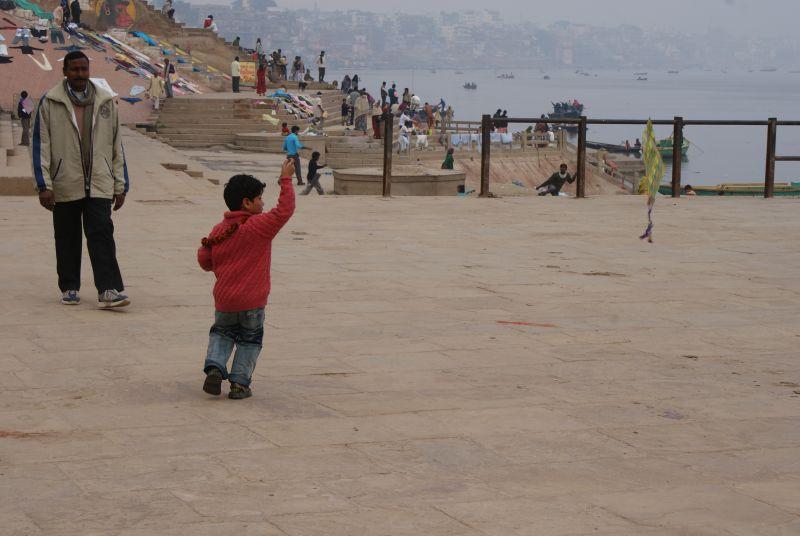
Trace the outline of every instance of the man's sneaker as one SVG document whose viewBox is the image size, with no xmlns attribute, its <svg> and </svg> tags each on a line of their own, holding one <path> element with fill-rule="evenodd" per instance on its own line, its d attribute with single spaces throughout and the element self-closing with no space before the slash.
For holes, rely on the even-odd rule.
<svg viewBox="0 0 800 536">
<path fill-rule="evenodd" d="M 239 400 L 248 398 L 252 396 L 252 392 L 249 387 L 233 383 L 232 382 L 228 398 L 233 399 Z"/>
<path fill-rule="evenodd" d="M 129 305 L 130 301 L 128 297 L 114 289 L 103 291 L 99 296 L 99 306 L 102 308 L 111 308 L 124 307 Z"/>
<path fill-rule="evenodd" d="M 62 296 L 61 303 L 65 305 L 76 305 L 80 304 L 80 299 L 78 291 L 74 290 L 70 290 L 62 292 Z"/>
<path fill-rule="evenodd" d="M 221 372 L 218 368 L 211 366 L 208 371 L 202 390 L 211 395 L 221 395 L 221 385 L 223 378 Z"/>
</svg>

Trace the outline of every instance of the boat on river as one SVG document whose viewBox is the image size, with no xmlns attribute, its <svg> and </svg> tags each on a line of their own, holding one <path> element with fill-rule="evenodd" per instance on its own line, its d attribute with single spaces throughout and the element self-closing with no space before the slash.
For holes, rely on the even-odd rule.
<svg viewBox="0 0 800 536">
<path fill-rule="evenodd" d="M 515 77 L 513 73 L 504 73 L 497 76 L 498 79 L 515 79 Z"/>
<path fill-rule="evenodd" d="M 671 137 L 657 141 L 657 145 L 658 149 L 662 157 L 667 158 L 672 158 L 674 150 L 673 138 Z M 691 143 L 688 139 L 684 138 L 681 149 L 681 155 L 686 156 Z"/>
<path fill-rule="evenodd" d="M 553 107 L 553 112 L 547 115 L 551 119 L 578 119 L 583 115 L 584 105 L 579 103 L 575 100 L 572 101 L 568 101 L 556 103 L 552 103 Z M 578 128 L 577 125 L 556 125 L 556 129 L 560 128 L 572 133 L 577 132 Z"/>
<path fill-rule="evenodd" d="M 752 183 L 725 183 L 714 186 L 693 186 L 692 188 L 698 196 L 729 196 L 752 197 L 763 197 L 764 193 L 764 182 L 754 182 Z M 800 197 L 800 182 L 790 182 L 788 183 L 775 183 L 774 188 L 774 195 L 784 197 Z M 665 183 L 659 186 L 659 193 L 671 196 L 672 192 L 671 184 Z"/>
<path fill-rule="evenodd" d="M 470 90 L 477 90 L 477 84 L 474 82 L 468 82 L 463 85 L 464 90 L 465 89 Z"/>
<path fill-rule="evenodd" d="M 623 154 L 637 156 L 641 155 L 641 149 L 634 146 L 627 146 L 623 145 L 606 143 L 589 141 L 587 140 L 586 144 L 587 148 L 606 151 L 610 153 Z"/>
</svg>

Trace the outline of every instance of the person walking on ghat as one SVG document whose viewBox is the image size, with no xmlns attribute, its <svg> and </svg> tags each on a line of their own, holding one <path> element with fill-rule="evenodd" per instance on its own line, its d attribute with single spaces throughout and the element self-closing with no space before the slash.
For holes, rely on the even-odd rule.
<svg viewBox="0 0 800 536">
<path fill-rule="evenodd" d="M 30 130 L 31 116 L 33 109 L 33 103 L 28 97 L 27 91 L 22 91 L 20 95 L 20 99 L 18 103 L 17 111 L 22 127 L 22 136 L 20 145 L 27 146 L 30 144 Z"/>
<path fill-rule="evenodd" d="M 325 51 L 323 50 L 317 60 L 318 73 L 319 77 L 319 82 L 324 84 L 324 79 L 326 71 L 326 62 Z"/>
<path fill-rule="evenodd" d="M 117 108 L 112 95 L 90 81 L 90 66 L 88 57 L 82 51 L 72 51 L 63 58 L 63 72 L 65 79 L 50 90 L 40 101 L 34 121 L 32 156 L 33 174 L 41 205 L 53 214 L 58 280 L 63 305 L 76 305 L 81 302 L 79 297 L 82 247 L 82 226 L 85 232 L 100 308 L 115 308 L 129 305 L 117 260 L 112 212 L 123 207 L 129 187 L 129 179 L 122 143 L 122 136 Z"/>
<path fill-rule="evenodd" d="M 291 132 L 284 140 L 283 148 L 288 158 L 294 161 L 294 169 L 297 180 L 297 185 L 304 185 L 302 176 L 301 163 L 299 153 L 303 146 L 298 137 L 299 127 L 295 125 L 291 127 Z"/>
<path fill-rule="evenodd" d="M 233 93 L 239 93 L 240 77 L 241 68 L 238 55 L 237 55 L 231 64 L 232 90 Z"/>
<path fill-rule="evenodd" d="M 319 195 L 324 195 L 324 190 L 319 183 L 321 176 L 318 170 L 326 166 L 319 164 L 320 152 L 314 151 L 309 162 L 307 176 L 306 175 L 307 184 L 306 188 L 301 193 L 301 195 L 308 195 L 312 189 L 315 189 Z"/>
</svg>

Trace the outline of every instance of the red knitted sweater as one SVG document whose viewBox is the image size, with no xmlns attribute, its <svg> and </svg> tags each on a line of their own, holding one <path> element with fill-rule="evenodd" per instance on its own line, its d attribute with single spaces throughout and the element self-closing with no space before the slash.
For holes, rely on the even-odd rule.
<svg viewBox="0 0 800 536">
<path fill-rule="evenodd" d="M 223 312 L 238 312 L 266 306 L 270 288 L 271 241 L 291 217 L 295 209 L 295 194 L 291 178 L 281 177 L 280 182 L 281 190 L 277 206 L 268 212 L 253 216 L 244 211 L 225 212 L 223 221 L 216 225 L 209 235 L 210 239 L 219 236 L 235 224 L 239 226 L 230 236 L 220 243 L 212 246 L 199 248 L 197 255 L 199 265 L 206 271 L 213 271 L 217 279 L 213 292 L 216 310 Z"/>
</svg>

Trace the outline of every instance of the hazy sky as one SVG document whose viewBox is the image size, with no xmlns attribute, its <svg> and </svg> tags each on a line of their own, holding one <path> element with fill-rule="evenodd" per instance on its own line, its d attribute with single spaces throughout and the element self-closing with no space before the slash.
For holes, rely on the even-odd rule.
<svg viewBox="0 0 800 536">
<path fill-rule="evenodd" d="M 388 2 L 379 0 L 276 0 L 281 7 L 319 7 L 326 10 L 346 9 L 350 8 L 384 12 L 401 11 L 418 13 L 443 10 L 484 9 L 489 6 L 502 12 L 507 19 L 524 18 L 545 24 L 558 20 L 564 20 L 601 25 L 629 23 L 647 27 L 687 27 L 694 31 L 716 28 L 723 28 L 731 32 L 771 32 L 785 34 L 792 33 L 800 12 L 800 0 L 545 0 L 401 0 Z M 191 0 L 197 3 L 214 3 L 216 0 Z"/>
</svg>

